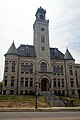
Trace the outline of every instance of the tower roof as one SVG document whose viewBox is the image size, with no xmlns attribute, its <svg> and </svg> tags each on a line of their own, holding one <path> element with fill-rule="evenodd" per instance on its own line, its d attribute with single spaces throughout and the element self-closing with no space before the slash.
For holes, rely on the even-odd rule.
<svg viewBox="0 0 80 120">
<path fill-rule="evenodd" d="M 6 54 L 16 54 L 17 56 L 18 53 L 14 44 L 14 40 L 11 46 L 8 50 Z"/>
<path fill-rule="evenodd" d="M 46 9 L 45 11 L 41 6 L 40 9 L 39 7 L 36 13 L 36 16 L 38 12 L 39 13 L 45 14 L 46 13 Z"/>
<path fill-rule="evenodd" d="M 67 47 L 65 54 L 64 55 L 64 59 L 70 60 L 74 60 L 74 59 L 68 49 Z"/>
</svg>

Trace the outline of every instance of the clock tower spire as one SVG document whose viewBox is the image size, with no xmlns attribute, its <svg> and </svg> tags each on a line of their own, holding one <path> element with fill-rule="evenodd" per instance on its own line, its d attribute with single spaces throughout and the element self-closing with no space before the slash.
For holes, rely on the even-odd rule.
<svg viewBox="0 0 80 120">
<path fill-rule="evenodd" d="M 46 20 L 46 15 L 45 17 L 46 13 L 46 10 L 45 10 L 41 7 L 39 8 L 38 9 L 35 16 L 36 16 L 36 19 L 33 26 L 34 34 L 34 44 L 36 55 L 38 62 L 42 60 L 47 61 L 47 63 L 50 63 L 50 55 L 49 40 L 49 20 Z"/>
</svg>

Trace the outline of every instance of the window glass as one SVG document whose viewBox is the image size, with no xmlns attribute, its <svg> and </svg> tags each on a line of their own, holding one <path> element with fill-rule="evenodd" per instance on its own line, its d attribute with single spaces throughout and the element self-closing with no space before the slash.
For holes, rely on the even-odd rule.
<svg viewBox="0 0 80 120">
<path fill-rule="evenodd" d="M 15 72 L 15 61 L 12 61 L 12 72 Z"/>
<path fill-rule="evenodd" d="M 44 17 L 41 13 L 40 18 L 40 19 L 44 19 Z"/>
<path fill-rule="evenodd" d="M 25 86 L 24 85 L 24 77 L 21 77 L 20 84 L 21 87 Z"/>
<path fill-rule="evenodd" d="M 23 95 L 23 90 L 20 90 L 20 95 Z"/>
<path fill-rule="evenodd" d="M 33 64 L 31 62 L 30 67 L 30 74 L 33 74 Z"/>
<path fill-rule="evenodd" d="M 8 86 L 7 85 L 8 76 L 5 76 L 4 79 L 4 86 Z"/>
<path fill-rule="evenodd" d="M 47 72 L 47 64 L 44 62 L 42 62 L 41 65 L 41 71 L 43 72 Z"/>
<path fill-rule="evenodd" d="M 30 64 L 26 63 L 25 68 L 25 72 L 28 73 L 29 71 L 29 65 Z"/>
<path fill-rule="evenodd" d="M 9 62 L 7 60 L 5 63 L 5 72 L 8 72 Z"/>
<path fill-rule="evenodd" d="M 25 71 L 24 67 L 25 67 L 23 62 L 22 64 L 21 62 L 21 73 L 24 73 L 24 69 Z"/>
<path fill-rule="evenodd" d="M 45 36 L 43 34 L 41 37 L 41 42 L 44 43 L 45 41 Z"/>
<path fill-rule="evenodd" d="M 69 65 L 69 69 L 70 75 L 73 75 L 73 69 L 72 65 Z"/>
<path fill-rule="evenodd" d="M 25 87 L 28 87 L 28 81 L 25 81 Z"/>
<path fill-rule="evenodd" d="M 11 86 L 14 86 L 15 76 L 11 76 Z"/>
<path fill-rule="evenodd" d="M 10 94 L 13 95 L 14 94 L 14 90 L 10 90 Z"/>
<path fill-rule="evenodd" d="M 56 75 L 56 74 L 59 75 L 61 75 L 59 74 L 63 75 L 63 66 L 55 65 L 53 65 L 53 74 Z"/>
<path fill-rule="evenodd" d="M 41 47 L 41 50 L 44 51 L 45 51 L 45 47 Z"/>
</svg>

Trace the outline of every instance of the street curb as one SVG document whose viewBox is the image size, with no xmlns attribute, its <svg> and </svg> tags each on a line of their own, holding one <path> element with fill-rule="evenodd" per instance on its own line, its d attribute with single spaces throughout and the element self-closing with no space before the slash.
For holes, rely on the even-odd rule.
<svg viewBox="0 0 80 120">
<path fill-rule="evenodd" d="M 0 108 L 0 112 L 54 112 L 67 111 L 80 111 L 80 107 L 54 107 L 50 108 L 37 108 L 39 109 L 31 108 Z"/>
</svg>

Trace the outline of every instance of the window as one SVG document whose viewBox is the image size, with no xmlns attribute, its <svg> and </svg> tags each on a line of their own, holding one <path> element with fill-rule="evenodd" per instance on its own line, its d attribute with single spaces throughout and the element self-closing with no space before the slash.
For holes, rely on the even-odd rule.
<svg viewBox="0 0 80 120">
<path fill-rule="evenodd" d="M 56 72 L 59 76 L 60 74 L 60 68 L 58 64 L 56 67 Z"/>
<path fill-rule="evenodd" d="M 21 63 L 21 73 L 24 73 L 24 63 Z"/>
<path fill-rule="evenodd" d="M 33 82 L 33 78 L 30 78 L 30 82 L 32 80 Z"/>
<path fill-rule="evenodd" d="M 56 81 L 54 81 L 54 87 L 56 87 Z"/>
<path fill-rule="evenodd" d="M 25 90 L 25 95 L 29 94 L 28 93 L 28 90 Z"/>
<path fill-rule="evenodd" d="M 69 65 L 69 69 L 70 75 L 73 75 L 73 69 L 72 65 Z"/>
<path fill-rule="evenodd" d="M 63 66 L 61 64 L 60 71 L 61 75 L 63 75 Z"/>
<path fill-rule="evenodd" d="M 64 79 L 60 80 L 62 81 L 62 87 L 64 87 Z"/>
<path fill-rule="evenodd" d="M 41 42 L 44 43 L 45 41 L 45 36 L 43 34 L 41 37 Z"/>
<path fill-rule="evenodd" d="M 25 78 L 21 77 L 20 86 L 23 87 L 24 85 L 24 79 Z"/>
<path fill-rule="evenodd" d="M 44 17 L 41 13 L 40 18 L 40 19 L 44 19 Z"/>
<path fill-rule="evenodd" d="M 33 92 L 33 90 L 30 90 L 30 94 L 34 93 Z"/>
<path fill-rule="evenodd" d="M 54 89 L 54 94 L 57 95 L 57 91 L 55 90 Z"/>
<path fill-rule="evenodd" d="M 42 62 L 41 65 L 41 71 L 43 72 L 47 72 L 47 66 L 45 62 Z"/>
<path fill-rule="evenodd" d="M 28 81 L 25 81 L 25 87 L 28 87 Z"/>
<path fill-rule="evenodd" d="M 58 79 L 58 87 L 60 87 L 60 79 Z"/>
<path fill-rule="evenodd" d="M 10 94 L 13 95 L 14 94 L 14 90 L 10 90 Z"/>
<path fill-rule="evenodd" d="M 6 93 L 6 90 L 3 90 L 3 95 L 7 94 Z"/>
<path fill-rule="evenodd" d="M 70 91 L 72 92 L 72 95 L 75 95 L 75 90 Z"/>
<path fill-rule="evenodd" d="M 26 63 L 25 68 L 25 72 L 28 73 L 29 71 L 29 65 L 30 64 Z"/>
<path fill-rule="evenodd" d="M 15 76 L 11 76 L 11 86 L 15 86 L 14 85 Z"/>
<path fill-rule="evenodd" d="M 9 62 L 7 60 L 5 63 L 5 72 L 8 72 Z"/>
<path fill-rule="evenodd" d="M 74 79 L 72 78 L 70 78 L 71 87 L 74 87 Z"/>
<path fill-rule="evenodd" d="M 56 74 L 59 75 L 61 75 L 59 74 L 63 75 L 63 66 L 55 65 L 53 65 L 53 74 L 56 75 Z"/>
<path fill-rule="evenodd" d="M 45 47 L 41 47 L 41 50 L 44 51 L 45 51 Z"/>
<path fill-rule="evenodd" d="M 23 95 L 23 90 L 20 90 L 20 95 Z"/>
<path fill-rule="evenodd" d="M 11 86 L 14 86 L 14 80 L 11 80 Z"/>
<path fill-rule="evenodd" d="M 58 95 L 61 95 L 61 91 L 58 91 Z"/>
<path fill-rule="evenodd" d="M 33 64 L 31 62 L 30 67 L 30 74 L 33 74 Z"/>
<path fill-rule="evenodd" d="M 15 72 L 15 61 L 12 61 L 12 72 Z"/>
<path fill-rule="evenodd" d="M 4 86 L 7 86 L 7 78 L 9 77 L 5 76 L 4 79 Z"/>
<path fill-rule="evenodd" d="M 53 65 L 53 74 L 56 75 L 56 67 L 57 66 Z"/>
<path fill-rule="evenodd" d="M 44 31 L 46 29 L 42 28 L 41 27 L 41 31 Z"/>
<path fill-rule="evenodd" d="M 65 91 L 63 89 L 62 94 L 63 95 L 65 95 Z"/>
<path fill-rule="evenodd" d="M 74 81 L 71 81 L 71 87 L 74 87 Z"/>
<path fill-rule="evenodd" d="M 7 86 L 7 80 L 4 80 L 4 86 Z"/>
<path fill-rule="evenodd" d="M 33 87 L 33 81 L 30 81 L 30 87 Z"/>
</svg>

